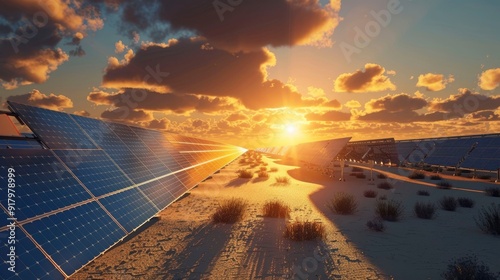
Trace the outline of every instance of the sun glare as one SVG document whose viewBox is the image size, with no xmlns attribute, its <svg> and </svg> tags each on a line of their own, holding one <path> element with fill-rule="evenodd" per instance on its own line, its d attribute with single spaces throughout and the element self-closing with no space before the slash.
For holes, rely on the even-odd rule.
<svg viewBox="0 0 500 280">
<path fill-rule="evenodd" d="M 291 124 L 287 124 L 285 127 L 285 131 L 288 133 L 286 134 L 293 135 L 297 133 L 297 127 L 295 125 Z"/>
</svg>

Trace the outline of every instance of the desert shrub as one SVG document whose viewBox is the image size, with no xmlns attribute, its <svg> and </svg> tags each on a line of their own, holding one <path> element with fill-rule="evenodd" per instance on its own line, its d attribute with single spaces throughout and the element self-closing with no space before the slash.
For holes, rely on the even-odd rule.
<svg viewBox="0 0 500 280">
<path fill-rule="evenodd" d="M 337 214 L 346 215 L 353 214 L 357 209 L 357 203 L 353 195 L 344 193 L 340 192 L 336 194 L 333 197 L 326 206 L 333 212 Z"/>
<path fill-rule="evenodd" d="M 278 176 L 280 177 L 276 177 L 275 180 L 277 184 L 288 184 L 290 183 L 290 179 L 288 177 L 284 176 Z"/>
<path fill-rule="evenodd" d="M 385 230 L 385 226 L 382 219 L 377 218 L 373 218 L 375 219 L 369 220 L 366 224 L 366 226 L 370 229 L 374 231 L 381 232 Z"/>
<path fill-rule="evenodd" d="M 218 207 L 215 212 L 212 216 L 212 221 L 215 223 L 226 223 L 228 224 L 237 222 L 243 219 L 247 203 L 244 199 L 233 198 L 228 200 L 223 201 Z"/>
<path fill-rule="evenodd" d="M 289 239 L 296 241 L 311 240 L 319 238 L 323 238 L 325 235 L 325 229 L 324 225 L 320 222 L 314 221 L 313 222 L 309 221 L 299 221 L 297 220 L 293 222 L 286 225 L 285 232 L 284 236 Z"/>
<path fill-rule="evenodd" d="M 278 170 L 278 168 L 276 167 L 272 167 L 271 169 L 270 167 L 270 172 L 277 172 Z"/>
<path fill-rule="evenodd" d="M 365 179 L 366 177 L 366 175 L 362 173 L 357 173 L 356 176 L 356 178 L 361 179 Z"/>
<path fill-rule="evenodd" d="M 388 201 L 384 200 L 378 200 L 375 208 L 375 212 L 377 216 L 384 220 L 389 221 L 398 221 L 401 217 L 403 213 L 404 209 L 404 208 L 401 201 L 391 200 Z"/>
<path fill-rule="evenodd" d="M 382 182 L 378 184 L 377 187 L 377 188 L 387 190 L 389 190 L 393 188 L 392 184 L 391 184 L 387 182 Z"/>
<path fill-rule="evenodd" d="M 425 174 L 421 172 L 417 171 L 415 171 L 409 175 L 408 178 L 413 179 L 425 179 Z"/>
<path fill-rule="evenodd" d="M 262 166 L 268 166 L 268 163 L 262 162 L 264 163 L 261 163 Z"/>
<path fill-rule="evenodd" d="M 248 161 L 244 158 L 243 158 L 239 160 L 239 163 L 242 164 L 246 164 L 247 162 Z"/>
<path fill-rule="evenodd" d="M 494 280 L 499 279 L 500 275 L 498 274 L 496 275 L 490 271 L 489 267 L 482 262 L 478 261 L 477 256 L 467 256 L 456 259 L 452 259 L 448 265 L 446 271 L 440 275 L 446 280 L 469 280 L 473 279 L 480 280 Z"/>
<path fill-rule="evenodd" d="M 387 200 L 387 196 L 385 195 L 380 196 L 378 199 L 381 200 Z"/>
<path fill-rule="evenodd" d="M 494 187 L 489 187 L 491 188 L 486 188 L 484 191 L 486 195 L 494 197 L 500 197 L 500 188 Z"/>
<path fill-rule="evenodd" d="M 433 219 L 435 216 L 436 210 L 437 208 L 434 203 L 430 203 L 417 202 L 414 207 L 414 211 L 417 217 L 423 219 Z"/>
<path fill-rule="evenodd" d="M 368 198 L 373 198 L 377 196 L 377 192 L 373 190 L 368 190 L 364 191 L 363 195 Z"/>
<path fill-rule="evenodd" d="M 262 171 L 267 171 L 267 168 L 265 167 L 260 167 L 259 170 Z"/>
<path fill-rule="evenodd" d="M 363 172 L 363 169 L 359 167 L 352 167 L 351 171 L 354 172 Z"/>
<path fill-rule="evenodd" d="M 261 178 L 269 178 L 269 175 L 267 171 L 259 171 L 258 173 L 258 177 Z"/>
<path fill-rule="evenodd" d="M 382 179 L 386 179 L 387 177 L 387 175 L 380 173 L 378 175 L 377 173 L 377 178 Z"/>
<path fill-rule="evenodd" d="M 250 168 L 254 168 L 258 166 L 260 164 L 256 163 L 252 163 L 250 166 Z"/>
<path fill-rule="evenodd" d="M 239 170 L 238 173 L 238 177 L 240 178 L 244 178 L 246 179 L 251 178 L 253 177 L 253 173 L 251 171 L 247 170 Z"/>
<path fill-rule="evenodd" d="M 457 207 L 457 200 L 453 197 L 444 196 L 439 202 L 441 206 L 442 209 L 448 211 L 455 211 Z"/>
<path fill-rule="evenodd" d="M 459 197 L 457 200 L 460 207 L 467 208 L 473 208 L 473 207 L 475 203 L 472 199 L 463 197 Z"/>
<path fill-rule="evenodd" d="M 493 204 L 486 208 L 484 206 L 479 212 L 477 217 L 475 219 L 476 224 L 483 232 L 488 233 L 495 235 L 500 235 L 500 204 L 496 205 Z"/>
<path fill-rule="evenodd" d="M 442 181 L 437 184 L 437 185 L 439 189 L 451 189 L 453 187 L 451 183 L 444 181 Z"/>
<path fill-rule="evenodd" d="M 265 217 L 280 218 L 289 218 L 290 210 L 291 212 L 290 207 L 283 202 L 279 200 L 271 200 L 273 201 L 268 201 L 264 204 L 263 209 L 263 216 Z"/>
<path fill-rule="evenodd" d="M 430 178 L 432 180 L 440 180 L 443 178 L 439 175 L 431 175 Z"/>
<path fill-rule="evenodd" d="M 419 190 L 418 192 L 417 190 L 417 195 L 424 196 L 430 196 L 430 193 L 428 191 L 424 190 Z"/>
</svg>

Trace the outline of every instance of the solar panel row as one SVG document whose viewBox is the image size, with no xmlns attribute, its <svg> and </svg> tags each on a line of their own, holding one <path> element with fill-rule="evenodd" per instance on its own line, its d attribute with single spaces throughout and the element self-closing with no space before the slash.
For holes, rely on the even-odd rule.
<svg viewBox="0 0 500 280">
<path fill-rule="evenodd" d="M 9 167 L 15 169 L 16 189 L 15 217 L 16 221 L 16 238 L 20 244 L 16 250 L 16 273 L 5 275 L 4 279 L 62 279 L 70 275 L 147 221 L 188 190 L 195 186 L 207 177 L 242 154 L 245 150 L 238 147 L 109 122 L 13 103 L 9 103 L 10 107 L 32 130 L 49 149 L 0 149 L 0 192 L 7 193 Z M 0 198 L 1 215 L 0 236 L 10 234 L 6 211 L 10 202 L 5 195 Z M 2 270 L 7 271 L 6 255 L 2 254 Z M 5 241 L 2 245 L 2 252 L 8 251 L 9 247 Z"/>
<path fill-rule="evenodd" d="M 291 146 L 283 146 L 259 148 L 255 151 L 287 157 L 295 158 L 295 159 L 321 166 L 325 166 L 335 159 L 338 153 L 346 146 L 350 139 L 350 137 L 347 138 L 333 139 L 313 142 L 303 143 Z"/>
<path fill-rule="evenodd" d="M 500 135 L 484 135 L 480 136 L 470 136 L 447 138 L 426 139 L 399 141 L 396 143 L 399 155 L 400 164 L 404 164 L 408 163 L 415 164 L 422 163 L 434 165 L 459 167 L 472 169 L 496 171 L 500 166 Z"/>
</svg>

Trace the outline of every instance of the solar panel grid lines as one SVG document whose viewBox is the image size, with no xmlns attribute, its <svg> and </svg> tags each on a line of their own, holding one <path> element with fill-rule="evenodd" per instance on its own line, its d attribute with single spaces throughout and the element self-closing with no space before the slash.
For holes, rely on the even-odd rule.
<svg viewBox="0 0 500 280">
<path fill-rule="evenodd" d="M 15 167 L 16 181 L 16 196 L 23 199 L 23 203 L 17 206 L 17 217 L 20 221 L 62 208 L 68 204 L 72 204 L 88 200 L 91 196 L 76 179 L 72 176 L 61 162 L 54 156 L 50 150 L 20 150 L 9 149 L 5 150 L 0 150 L 0 191 L 6 194 L 7 180 L 7 169 L 11 167 Z M 3 205 L 7 205 L 7 197 L 3 195 L 0 200 Z M 50 184 L 50 188 L 43 187 Z"/>
<path fill-rule="evenodd" d="M 18 226 L 17 228 L 21 230 L 16 230 L 16 241 L 15 245 L 17 258 L 16 259 L 16 269 L 15 273 L 2 273 L 2 279 L 34 279 L 55 280 L 68 278 L 68 276 L 56 262 L 52 258 L 29 234 L 23 227 Z M 8 252 L 11 244 L 4 242 L 0 246 L 2 252 Z M 1 271 L 7 271 L 9 265 L 7 261 L 2 261 L 0 264 Z M 27 269 L 17 269 L 20 267 L 24 267 Z"/>
<path fill-rule="evenodd" d="M 27 124 L 30 128 L 49 148 L 56 149 L 95 149 L 97 148 L 92 142 L 75 123 L 72 119 L 69 114 L 62 112 L 58 112 L 40 108 L 11 102 L 7 101 L 12 110 L 19 115 L 23 122 Z"/>
</svg>

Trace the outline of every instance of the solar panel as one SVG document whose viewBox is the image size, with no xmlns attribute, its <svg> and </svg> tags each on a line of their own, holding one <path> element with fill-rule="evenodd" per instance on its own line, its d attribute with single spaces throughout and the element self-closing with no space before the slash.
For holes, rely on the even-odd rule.
<svg viewBox="0 0 500 280">
<path fill-rule="evenodd" d="M 15 216 L 18 220 L 18 237 L 23 243 L 18 252 L 18 275 L 3 276 L 24 279 L 60 279 L 70 275 L 147 221 L 180 196 L 208 176 L 243 153 L 241 149 L 228 145 L 178 136 L 173 137 L 169 134 L 121 124 L 117 124 L 9 102 L 11 108 L 33 131 L 47 149 L 0 149 L 0 191 L 6 193 L 8 168 L 15 168 L 16 180 L 16 198 L 23 203 L 16 204 Z M 5 207 L 9 205 L 5 195 L 1 197 L 0 237 L 8 232 Z M 169 143 L 170 137 L 187 142 Z"/>
<path fill-rule="evenodd" d="M 65 277 L 55 266 L 25 234 L 23 231 L 18 229 L 16 232 L 15 254 L 16 254 L 15 265 L 15 273 L 8 270 L 10 266 L 6 259 L 0 263 L 0 267 L 2 271 L 2 279 L 38 279 L 51 280 L 64 279 Z M 8 244 L 8 242 L 1 242 L 2 261 L 10 251 L 10 246 L 13 244 Z M 7 234 L 6 232 L 1 232 L 0 235 L 4 233 Z"/>
<path fill-rule="evenodd" d="M 93 259 L 116 242 L 126 234 L 99 205 L 97 202 L 93 202 L 34 221 L 23 226 L 41 247 L 61 268 L 68 276 Z"/>
<path fill-rule="evenodd" d="M 172 193 L 178 193 L 178 189 L 185 191 L 185 187 L 179 181 L 175 176 L 169 176 L 162 179 L 153 181 L 143 185 L 138 188 L 155 204 L 158 209 L 162 209 L 174 201 L 177 196 Z"/>
<path fill-rule="evenodd" d="M 131 186 L 133 183 L 117 166 L 108 156 L 103 150 L 58 150 L 54 152 L 69 168 L 90 191 L 96 197 Z"/>
<path fill-rule="evenodd" d="M 42 149 L 42 147 L 38 141 L 31 139 L 30 140 L 26 139 L 27 140 L 21 139 L 15 139 L 17 140 L 11 139 L 1 139 L 0 137 L 0 149 Z"/>
<path fill-rule="evenodd" d="M 91 196 L 67 170 L 63 164 L 54 156 L 50 150 L 20 150 L 9 149 L 0 151 L 0 192 L 7 193 L 8 168 L 13 168 L 15 171 L 16 186 L 15 190 L 17 199 L 23 202 L 17 204 L 16 216 L 20 221 L 74 204 L 91 198 Z M 7 196 L 2 195 L 0 199 L 2 205 L 7 206 Z"/>
<path fill-rule="evenodd" d="M 157 213 L 159 209 L 138 189 L 130 189 L 98 200 L 102 203 L 102 204 L 111 214 L 128 232 L 132 231 Z"/>
<path fill-rule="evenodd" d="M 38 137 L 40 137 L 47 146 L 52 149 L 95 149 L 96 147 L 87 136 L 76 124 L 68 114 L 25 105 L 16 103 L 8 102 L 10 106 L 30 128 Z"/>
</svg>

